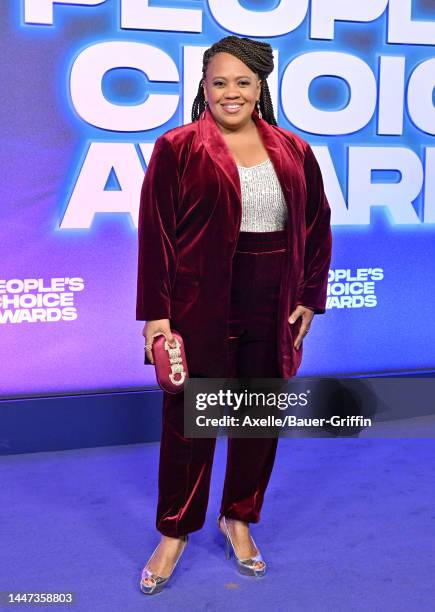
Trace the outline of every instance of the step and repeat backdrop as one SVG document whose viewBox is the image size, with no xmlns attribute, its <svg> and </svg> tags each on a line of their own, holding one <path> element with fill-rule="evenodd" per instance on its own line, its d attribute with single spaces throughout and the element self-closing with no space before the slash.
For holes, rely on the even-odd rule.
<svg viewBox="0 0 435 612">
<path fill-rule="evenodd" d="M 153 366 L 143 366 L 143 322 L 135 320 L 138 209 L 141 184 L 157 136 L 188 121 L 201 74 L 203 51 L 228 33 L 268 41 L 274 49 L 275 69 L 268 80 L 279 125 L 300 135 L 311 144 L 322 170 L 325 187 L 332 210 L 333 256 L 329 279 L 327 313 L 315 317 L 310 335 L 305 342 L 301 375 L 345 375 L 423 371 L 435 369 L 435 327 L 432 322 L 435 292 L 435 4 L 426 0 L 372 0 L 368 1 L 310 0 L 4 0 L 1 9 L 1 164 L 2 168 L 0 218 L 0 398 L 135 389 L 156 386 Z"/>
</svg>

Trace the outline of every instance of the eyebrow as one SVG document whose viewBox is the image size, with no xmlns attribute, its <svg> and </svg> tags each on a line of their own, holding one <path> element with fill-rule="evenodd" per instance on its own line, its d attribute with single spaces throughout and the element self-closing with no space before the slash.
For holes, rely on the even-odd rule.
<svg viewBox="0 0 435 612">
<path fill-rule="evenodd" d="M 240 75 L 235 78 L 252 78 L 248 75 Z M 225 79 L 227 77 L 219 76 L 214 76 L 213 79 L 217 78 L 221 78 Z"/>
</svg>

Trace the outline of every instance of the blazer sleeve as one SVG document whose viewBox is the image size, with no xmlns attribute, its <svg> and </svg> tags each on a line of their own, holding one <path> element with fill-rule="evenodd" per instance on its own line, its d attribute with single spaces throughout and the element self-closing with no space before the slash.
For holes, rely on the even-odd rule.
<svg viewBox="0 0 435 612">
<path fill-rule="evenodd" d="M 331 210 L 324 189 L 323 181 L 319 165 L 310 145 L 307 143 L 304 162 L 304 168 L 307 190 L 307 196 L 305 213 L 306 221 L 306 232 L 304 266 L 304 277 L 298 288 L 296 305 L 302 305 L 311 309 L 317 314 L 325 313 L 328 279 L 328 273 L 331 259 L 332 245 L 332 237 L 330 224 Z"/>
<path fill-rule="evenodd" d="M 141 191 L 138 224 L 138 256 L 137 281 L 136 320 L 170 319 L 171 315 L 171 295 L 177 263 L 176 228 L 176 217 L 178 198 L 179 171 L 176 156 L 170 143 L 163 134 L 156 140 L 145 175 Z"/>
</svg>

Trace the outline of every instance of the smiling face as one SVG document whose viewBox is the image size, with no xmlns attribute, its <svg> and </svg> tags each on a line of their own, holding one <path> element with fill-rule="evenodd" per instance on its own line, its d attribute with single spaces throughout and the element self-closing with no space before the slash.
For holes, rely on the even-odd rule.
<svg viewBox="0 0 435 612">
<path fill-rule="evenodd" d="M 247 65 L 230 53 L 220 52 L 211 58 L 208 64 L 205 78 L 204 93 L 205 99 L 208 103 L 214 118 L 223 131 L 233 131 L 248 124 L 251 120 L 251 115 L 257 101 L 260 97 L 261 89 L 261 82 L 256 74 Z"/>
</svg>

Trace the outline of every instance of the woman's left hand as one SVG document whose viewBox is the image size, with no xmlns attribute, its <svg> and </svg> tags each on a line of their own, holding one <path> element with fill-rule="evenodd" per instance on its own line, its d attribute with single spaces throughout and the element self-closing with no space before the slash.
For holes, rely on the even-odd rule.
<svg viewBox="0 0 435 612">
<path fill-rule="evenodd" d="M 291 314 L 288 320 L 289 324 L 294 324 L 300 316 L 302 317 L 302 321 L 299 333 L 294 343 L 294 347 L 298 350 L 303 339 L 308 332 L 310 328 L 311 322 L 314 316 L 314 311 L 302 305 L 298 305 L 295 309 Z"/>
</svg>

